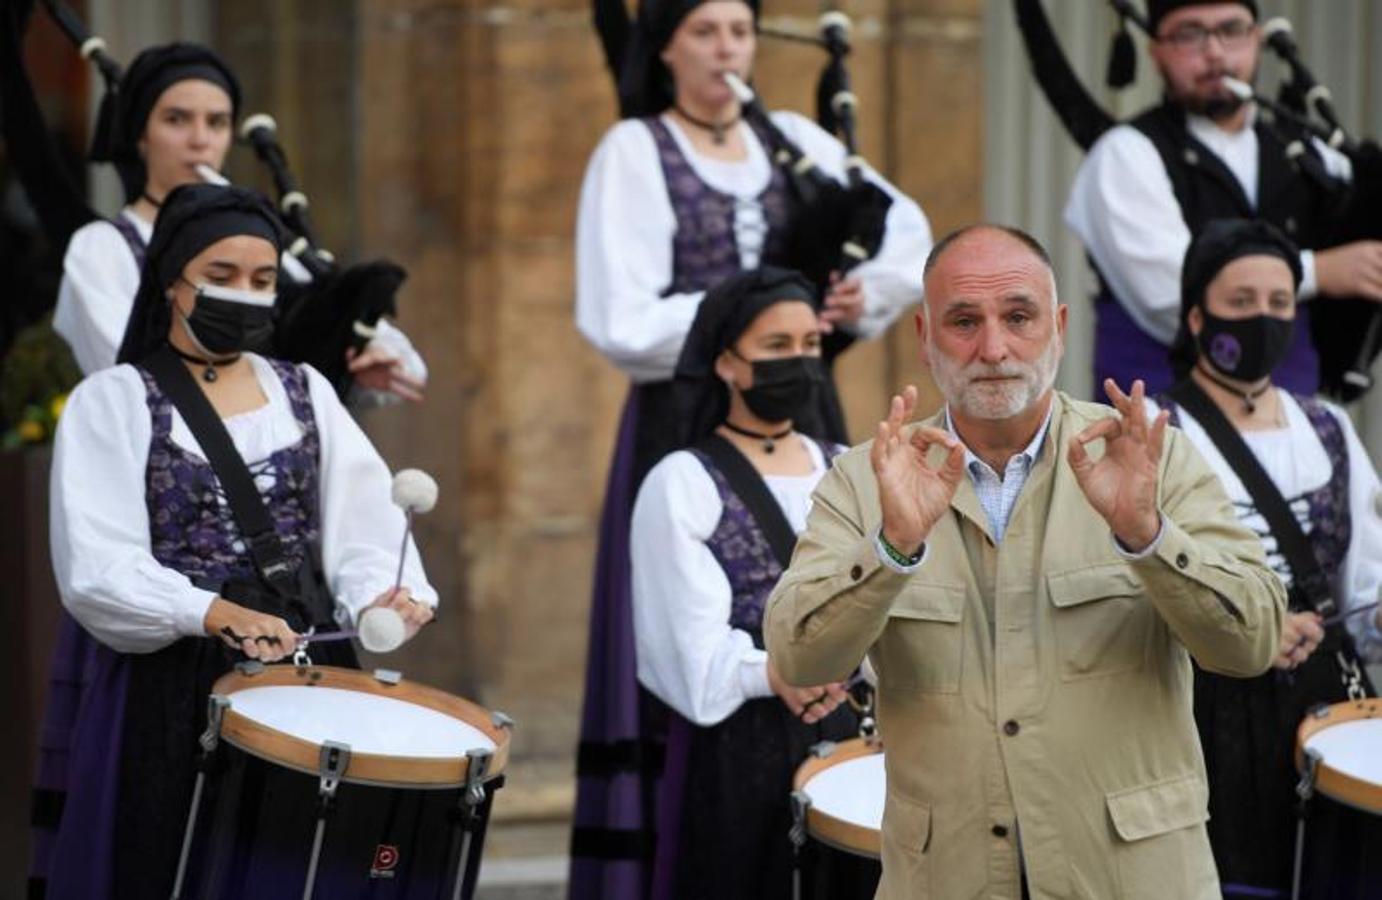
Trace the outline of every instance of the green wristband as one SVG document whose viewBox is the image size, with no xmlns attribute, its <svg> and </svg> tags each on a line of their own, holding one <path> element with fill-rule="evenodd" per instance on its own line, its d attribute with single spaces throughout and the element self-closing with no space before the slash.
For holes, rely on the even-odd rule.
<svg viewBox="0 0 1382 900">
<path fill-rule="evenodd" d="M 896 548 L 891 544 L 880 529 L 879 536 L 879 541 L 883 549 L 894 562 L 900 566 L 909 567 L 917 565 L 923 558 L 926 546 L 925 542 L 919 547 L 915 555 L 909 556 Z"/>
</svg>

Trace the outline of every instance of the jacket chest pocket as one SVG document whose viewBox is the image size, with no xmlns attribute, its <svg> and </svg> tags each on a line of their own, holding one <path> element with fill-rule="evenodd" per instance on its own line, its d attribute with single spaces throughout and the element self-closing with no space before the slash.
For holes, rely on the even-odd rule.
<svg viewBox="0 0 1382 900">
<path fill-rule="evenodd" d="M 890 611 L 888 622 L 877 644 L 877 661 L 881 689 L 943 693 L 955 693 L 959 689 L 962 660 L 963 638 L 962 622 L 966 598 L 965 586 L 919 582 L 913 582 L 906 587 Z"/>
<path fill-rule="evenodd" d="M 1068 681 L 1109 675 L 1141 668 L 1146 662 L 1155 612 L 1140 581 L 1124 562 L 1112 562 L 1047 574 L 1046 583 L 1052 606 L 1053 627 L 1061 666 L 1061 678 Z"/>
</svg>

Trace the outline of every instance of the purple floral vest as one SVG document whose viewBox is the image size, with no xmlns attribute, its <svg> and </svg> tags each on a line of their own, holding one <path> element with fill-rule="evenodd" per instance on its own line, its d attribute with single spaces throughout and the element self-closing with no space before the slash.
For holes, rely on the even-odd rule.
<svg viewBox="0 0 1382 900">
<path fill-rule="evenodd" d="M 152 420 L 152 439 L 146 471 L 146 501 L 150 523 L 153 556 L 163 565 L 182 573 L 199 585 L 219 585 L 230 580 L 252 580 L 257 576 L 220 484 L 209 463 L 182 448 L 171 439 L 172 405 L 151 374 L 141 368 Z M 319 482 L 320 441 L 305 374 L 291 363 L 270 359 L 270 364 L 284 385 L 293 414 L 304 434 L 301 440 L 248 465 L 280 536 L 287 561 L 297 568 L 320 543 Z"/>
<path fill-rule="evenodd" d="M 643 119 L 653 135 L 677 226 L 673 239 L 673 280 L 665 294 L 701 291 L 742 271 L 734 227 L 736 198 L 713 188 L 699 178 L 666 125 L 658 116 Z M 773 163 L 768 185 L 758 197 L 768 228 L 760 259 L 764 263 L 781 260 L 785 251 L 792 201 L 786 177 L 781 168 Z M 755 125 L 754 132 L 771 159 L 770 141 Z"/>
<path fill-rule="evenodd" d="M 722 503 L 722 515 L 706 544 L 726 575 L 732 589 L 732 604 L 729 624 L 733 627 L 748 632 L 753 638 L 756 647 L 763 649 L 762 621 L 767 598 L 784 572 L 766 537 L 748 508 L 734 490 L 725 476 L 705 453 L 695 448 L 689 448 L 712 478 Z M 828 467 L 840 450 L 829 442 L 817 441 Z"/>
<path fill-rule="evenodd" d="M 1292 393 L 1322 444 L 1332 467 L 1330 478 L 1324 485 L 1301 496 L 1285 498 L 1294 511 L 1304 502 L 1307 507 L 1308 538 L 1316 559 L 1324 574 L 1331 582 L 1336 582 L 1351 540 L 1352 526 L 1349 502 L 1350 474 L 1348 449 L 1342 428 L 1334 415 L 1318 399 Z M 1157 397 L 1157 404 L 1171 411 L 1170 424 L 1180 426 L 1179 409 L 1169 397 Z"/>
</svg>

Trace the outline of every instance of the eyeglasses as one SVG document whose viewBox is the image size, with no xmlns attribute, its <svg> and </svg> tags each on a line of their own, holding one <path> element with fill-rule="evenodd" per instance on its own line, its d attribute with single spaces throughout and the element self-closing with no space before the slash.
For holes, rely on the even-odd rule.
<svg viewBox="0 0 1382 900">
<path fill-rule="evenodd" d="M 1217 37 L 1224 49 L 1239 49 L 1254 35 L 1256 23 L 1248 20 L 1234 19 L 1210 28 L 1197 24 L 1187 24 L 1157 39 L 1180 51 L 1204 51 L 1211 35 Z"/>
</svg>

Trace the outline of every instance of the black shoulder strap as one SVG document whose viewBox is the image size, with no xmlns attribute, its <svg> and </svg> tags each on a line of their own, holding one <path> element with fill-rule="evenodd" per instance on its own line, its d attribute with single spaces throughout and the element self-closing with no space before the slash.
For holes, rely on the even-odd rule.
<svg viewBox="0 0 1382 900">
<path fill-rule="evenodd" d="M 271 586 L 286 594 L 292 592 L 294 567 L 287 559 L 272 519 L 246 465 L 220 418 L 181 360 L 168 347 L 163 347 L 145 360 L 143 364 L 180 413 L 198 442 L 226 493 L 229 506 L 258 572 Z"/>
<path fill-rule="evenodd" d="M 702 451 L 721 472 L 756 521 L 783 569 L 788 568 L 796 542 L 796 536 L 780 506 L 769 490 L 761 475 L 741 452 L 722 436 L 712 433 L 697 444 L 696 449 Z"/>
<path fill-rule="evenodd" d="M 1186 378 L 1169 391 L 1170 396 L 1199 422 L 1224 458 L 1243 483 L 1258 510 L 1266 520 L 1290 568 L 1299 594 L 1318 614 L 1327 619 L 1335 615 L 1337 609 L 1328 580 L 1320 566 L 1308 539 L 1280 491 L 1272 481 L 1239 433 L 1218 407 L 1193 380 Z"/>
</svg>

